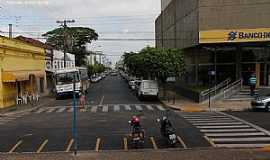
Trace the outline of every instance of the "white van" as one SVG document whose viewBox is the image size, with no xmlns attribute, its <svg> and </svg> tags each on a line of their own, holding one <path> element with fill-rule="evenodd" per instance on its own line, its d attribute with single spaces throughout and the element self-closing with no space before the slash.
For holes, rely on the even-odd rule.
<svg viewBox="0 0 270 160">
<path fill-rule="evenodd" d="M 159 90 L 157 81 L 151 80 L 142 80 L 138 89 L 138 93 L 137 93 L 139 98 L 148 97 L 156 97 L 157 99 L 159 92 Z"/>
</svg>

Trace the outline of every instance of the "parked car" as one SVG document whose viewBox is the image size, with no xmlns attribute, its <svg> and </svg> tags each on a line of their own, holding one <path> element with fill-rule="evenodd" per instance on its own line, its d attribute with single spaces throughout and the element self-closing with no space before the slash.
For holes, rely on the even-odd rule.
<svg viewBox="0 0 270 160">
<path fill-rule="evenodd" d="M 117 76 L 119 74 L 117 72 L 113 72 L 112 71 L 111 76 Z"/>
<path fill-rule="evenodd" d="M 270 97 L 257 97 L 255 100 L 251 101 L 251 105 L 253 110 L 261 110 L 270 111 Z"/>
<path fill-rule="evenodd" d="M 157 81 L 151 80 L 142 80 L 139 86 L 137 94 L 139 98 L 152 97 L 153 97 L 157 98 L 159 93 L 159 90 Z"/>
</svg>

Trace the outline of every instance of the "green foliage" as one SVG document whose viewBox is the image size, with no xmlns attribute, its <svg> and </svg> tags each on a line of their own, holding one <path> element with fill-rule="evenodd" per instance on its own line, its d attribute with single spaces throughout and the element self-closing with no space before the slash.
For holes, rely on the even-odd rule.
<svg viewBox="0 0 270 160">
<path fill-rule="evenodd" d="M 150 78 L 148 77 L 154 78 L 158 78 L 160 81 L 165 82 L 168 77 L 172 76 L 179 77 L 185 70 L 184 57 L 182 51 L 177 49 L 160 49 L 149 47 L 147 47 L 143 49 L 138 53 L 131 52 L 129 53 L 125 53 L 123 56 L 124 64 L 126 67 L 129 73 L 139 77 Z"/>
<path fill-rule="evenodd" d="M 106 69 L 104 65 L 100 64 L 96 64 L 94 65 L 88 65 L 87 67 L 88 71 L 88 75 L 91 76 L 97 73 L 101 73 L 105 71 L 105 69 Z"/>
<path fill-rule="evenodd" d="M 64 28 L 57 28 L 42 35 L 42 36 L 47 37 L 47 41 L 46 43 L 60 50 L 64 50 L 65 46 L 63 45 L 66 44 L 66 51 L 75 55 L 76 59 L 76 65 L 79 66 L 84 65 L 86 64 L 85 59 L 87 54 L 85 45 L 92 42 L 93 40 L 97 40 L 98 38 L 98 34 L 93 29 L 85 27 L 67 27 L 65 32 L 64 32 Z M 64 44 L 64 41 L 64 37 L 66 37 L 66 40 Z M 66 36 L 63 34 L 66 33 Z"/>
</svg>

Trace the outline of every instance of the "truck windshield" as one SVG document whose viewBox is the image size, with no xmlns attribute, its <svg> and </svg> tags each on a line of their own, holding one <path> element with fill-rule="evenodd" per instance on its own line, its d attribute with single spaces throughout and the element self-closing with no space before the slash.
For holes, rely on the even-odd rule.
<svg viewBox="0 0 270 160">
<path fill-rule="evenodd" d="M 69 72 L 65 73 L 61 73 L 56 75 L 56 84 L 59 85 L 68 84 L 73 83 L 74 79 L 74 73 L 75 75 L 75 82 L 79 82 L 79 76 L 78 72 Z"/>
<path fill-rule="evenodd" d="M 157 89 L 158 87 L 157 83 L 155 82 L 144 82 L 143 84 L 143 88 L 148 89 Z"/>
</svg>

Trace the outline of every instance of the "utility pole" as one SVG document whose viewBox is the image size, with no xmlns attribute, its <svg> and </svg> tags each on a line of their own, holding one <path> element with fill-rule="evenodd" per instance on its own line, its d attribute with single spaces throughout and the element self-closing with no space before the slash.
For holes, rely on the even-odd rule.
<svg viewBox="0 0 270 160">
<path fill-rule="evenodd" d="M 63 37 L 64 41 L 63 39 L 64 45 L 64 68 L 66 68 L 66 58 L 67 46 L 67 42 L 66 31 L 68 27 L 67 28 L 67 23 L 75 23 L 75 20 L 65 20 L 61 21 L 57 21 L 55 22 L 61 24 L 62 28 L 63 26 L 64 32 L 64 39 Z"/>
<path fill-rule="evenodd" d="M 12 24 L 9 24 L 9 38 L 11 39 L 13 37 L 12 34 L 13 30 L 12 32 Z"/>
</svg>

